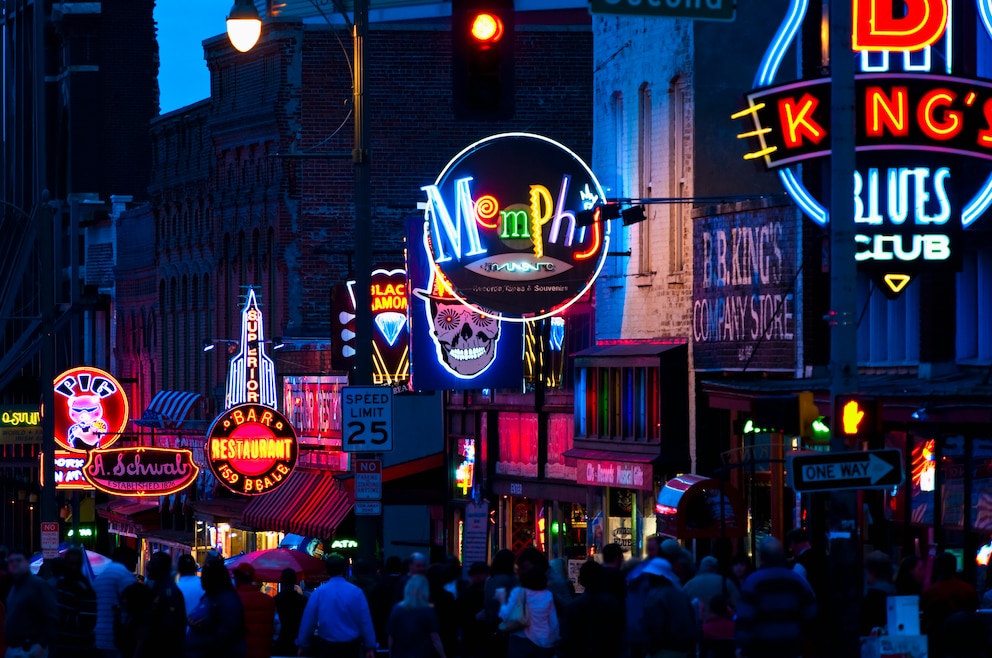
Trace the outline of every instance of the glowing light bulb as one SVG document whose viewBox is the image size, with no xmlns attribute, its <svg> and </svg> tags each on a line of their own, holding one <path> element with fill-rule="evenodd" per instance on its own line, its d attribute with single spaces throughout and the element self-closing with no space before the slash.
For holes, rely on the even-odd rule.
<svg viewBox="0 0 992 658">
<path fill-rule="evenodd" d="M 479 41 L 490 42 L 496 43 L 502 37 L 503 31 L 503 25 L 501 20 L 497 17 L 488 13 L 480 13 L 475 18 L 472 24 L 471 31 L 472 37 Z"/>
</svg>

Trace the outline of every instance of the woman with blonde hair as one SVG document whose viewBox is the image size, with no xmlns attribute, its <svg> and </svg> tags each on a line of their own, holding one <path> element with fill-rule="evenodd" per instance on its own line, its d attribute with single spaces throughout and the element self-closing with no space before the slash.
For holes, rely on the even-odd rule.
<svg viewBox="0 0 992 658">
<path fill-rule="evenodd" d="M 422 575 L 413 575 L 405 585 L 403 600 L 393 607 L 387 624 L 388 646 L 391 658 L 446 658 L 439 632 L 439 621 L 436 613 L 430 602 L 430 590 L 427 578 Z"/>
</svg>

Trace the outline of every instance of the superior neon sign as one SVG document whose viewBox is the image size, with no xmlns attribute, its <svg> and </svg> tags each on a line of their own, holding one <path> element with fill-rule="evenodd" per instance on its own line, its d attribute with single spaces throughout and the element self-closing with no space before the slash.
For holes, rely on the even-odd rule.
<svg viewBox="0 0 992 658">
<path fill-rule="evenodd" d="M 253 289 L 249 288 L 247 298 L 242 313 L 240 350 L 229 360 L 225 409 L 229 409 L 239 404 L 254 403 L 276 408 L 277 400 L 274 362 L 264 352 L 264 333 L 261 312 Z"/>
</svg>

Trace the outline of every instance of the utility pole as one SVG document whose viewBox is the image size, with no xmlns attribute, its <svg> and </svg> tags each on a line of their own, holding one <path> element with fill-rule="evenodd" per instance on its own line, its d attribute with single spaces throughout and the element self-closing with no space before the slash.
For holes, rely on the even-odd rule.
<svg viewBox="0 0 992 658">
<path fill-rule="evenodd" d="M 831 0 L 829 7 L 829 43 L 831 86 L 830 267 L 830 342 L 831 404 L 836 411 L 838 395 L 856 392 L 858 387 L 857 356 L 857 316 L 854 203 L 855 144 L 854 87 L 854 55 L 852 49 L 852 4 L 850 0 Z M 859 655 L 859 620 L 862 578 L 859 559 L 860 533 L 856 492 L 835 492 L 829 495 L 830 504 L 825 521 L 830 534 L 829 548 L 830 580 L 835 588 L 830 606 L 837 612 L 840 632 L 834 655 L 841 656 Z M 850 449 L 839 436 L 839 428 L 835 428 L 830 450 L 844 451 Z"/>
<path fill-rule="evenodd" d="M 353 38 L 354 78 L 353 84 L 354 138 L 353 162 L 354 166 L 355 206 L 354 244 L 355 254 L 355 302 L 356 326 L 354 379 L 350 384 L 360 386 L 372 384 L 372 344 L 374 327 L 371 306 L 372 234 L 370 143 L 365 100 L 366 66 L 365 42 L 368 35 L 369 0 L 354 0 Z M 377 557 L 376 548 L 381 535 L 382 516 L 356 515 L 356 539 L 358 543 L 358 556 L 373 565 Z M 375 454 L 353 453 L 354 458 L 373 458 Z"/>
</svg>

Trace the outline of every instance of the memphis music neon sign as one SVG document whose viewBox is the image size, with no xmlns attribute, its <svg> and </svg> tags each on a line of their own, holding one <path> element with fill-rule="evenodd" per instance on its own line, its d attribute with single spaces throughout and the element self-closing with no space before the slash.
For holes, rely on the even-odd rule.
<svg viewBox="0 0 992 658">
<path fill-rule="evenodd" d="M 574 152 L 546 137 L 524 133 L 508 133 L 490 137 L 473 144 L 452 159 L 434 184 L 421 188 L 426 193 L 424 247 L 432 262 L 432 268 L 457 300 L 491 316 L 510 321 L 536 320 L 562 312 L 590 288 L 605 261 L 609 239 L 609 224 L 596 222 L 590 226 L 578 226 L 575 213 L 605 202 L 604 192 L 590 169 Z"/>
<path fill-rule="evenodd" d="M 992 164 L 992 81 L 952 76 L 954 49 L 951 0 L 905 0 L 900 16 L 894 17 L 891 3 L 874 0 L 853 0 L 852 48 L 859 55 L 860 69 L 854 80 L 856 171 L 854 175 L 856 235 L 858 268 L 881 275 L 891 293 L 898 293 L 915 273 L 934 266 L 956 269 L 959 265 L 957 246 L 962 230 L 978 219 L 992 202 L 992 165 L 986 167 L 984 182 L 973 183 L 974 166 L 962 164 L 962 158 Z M 754 81 L 755 89 L 747 94 L 747 107 L 732 117 L 752 124 L 738 138 L 748 139 L 753 147 L 744 159 L 756 159 L 777 172 L 787 192 L 808 217 L 822 226 L 830 220 L 827 208 L 806 189 L 794 165 L 830 156 L 832 144 L 830 129 L 831 85 L 830 78 L 775 84 L 779 69 L 806 18 L 809 0 L 792 0 L 775 38 L 766 51 Z M 977 12 L 987 32 L 992 36 L 992 0 L 976 0 Z"/>
</svg>

